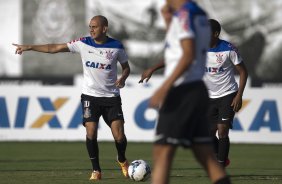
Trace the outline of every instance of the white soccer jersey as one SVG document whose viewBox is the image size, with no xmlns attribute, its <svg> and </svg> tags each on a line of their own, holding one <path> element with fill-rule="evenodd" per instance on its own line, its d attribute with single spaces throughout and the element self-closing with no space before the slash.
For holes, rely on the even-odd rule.
<svg viewBox="0 0 282 184">
<path fill-rule="evenodd" d="M 83 67 L 83 74 L 84 80 L 83 82 L 82 93 L 88 95 L 98 97 L 112 97 L 120 95 L 119 90 L 115 85 L 117 78 L 117 62 L 124 63 L 128 61 L 127 55 L 121 42 L 111 38 L 108 38 L 107 42 L 103 44 L 96 44 L 92 37 L 84 37 L 82 38 L 71 42 L 67 44 L 70 51 L 74 53 L 80 53 Z"/>
<path fill-rule="evenodd" d="M 234 70 L 234 65 L 239 65 L 242 61 L 242 59 L 238 53 L 237 49 L 229 42 L 220 39 L 218 45 L 214 48 L 209 49 L 207 53 L 207 61 L 205 73 L 204 80 L 207 86 L 209 92 L 210 98 L 217 98 L 225 96 L 234 92 L 238 91 L 238 85 L 235 79 Z"/>
<path fill-rule="evenodd" d="M 206 52 L 209 48 L 210 32 L 210 27 L 207 18 L 206 14 L 203 10 L 199 8 L 195 2 L 191 1 L 185 3 L 183 7 L 173 15 L 172 21 L 170 25 L 166 36 L 165 57 L 165 76 L 169 76 L 173 72 L 179 61 L 183 53 L 180 41 L 183 39 L 191 38 L 195 40 L 196 53 L 195 54 L 195 59 L 188 69 L 185 72 L 175 83 L 174 86 L 177 86 L 181 84 L 199 80 L 202 80 L 204 73 L 204 69 L 206 61 Z"/>
</svg>

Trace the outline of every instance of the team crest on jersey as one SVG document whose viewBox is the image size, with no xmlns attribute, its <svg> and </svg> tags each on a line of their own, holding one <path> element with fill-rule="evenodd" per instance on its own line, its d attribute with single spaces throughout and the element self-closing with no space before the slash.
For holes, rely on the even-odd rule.
<svg viewBox="0 0 282 184">
<path fill-rule="evenodd" d="M 223 61 L 223 54 L 219 54 L 221 53 L 217 54 L 216 55 L 217 59 L 215 60 L 219 63 L 222 63 Z"/>
<path fill-rule="evenodd" d="M 111 60 L 114 58 L 113 53 L 113 51 L 109 51 L 111 50 L 107 51 L 106 52 L 106 59 Z"/>
</svg>

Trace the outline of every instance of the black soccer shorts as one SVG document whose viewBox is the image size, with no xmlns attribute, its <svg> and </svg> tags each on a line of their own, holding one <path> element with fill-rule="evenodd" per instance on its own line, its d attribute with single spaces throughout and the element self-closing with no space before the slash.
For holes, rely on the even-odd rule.
<svg viewBox="0 0 282 184">
<path fill-rule="evenodd" d="M 232 93 L 222 97 L 214 99 L 210 99 L 210 104 L 208 112 L 208 118 L 211 124 L 211 126 L 213 126 L 217 124 L 229 124 L 229 125 L 231 129 L 232 127 L 233 120 L 235 113 L 232 106 L 231 105 L 233 100 L 237 93 L 238 92 L 233 92 L 235 93 Z"/>
<path fill-rule="evenodd" d="M 81 102 L 83 114 L 83 124 L 84 126 L 86 122 L 94 122 L 98 123 L 101 116 L 102 116 L 107 125 L 110 126 L 113 121 L 116 120 L 120 120 L 124 121 L 124 118 L 122 109 L 122 105 L 120 96 L 114 97 L 95 97 L 83 94 L 81 96 Z"/>
<path fill-rule="evenodd" d="M 159 117 L 156 130 L 155 144 L 168 144 L 178 146 L 189 147 L 193 144 L 210 144 L 212 141 L 210 134 L 210 129 L 209 124 L 207 120 L 206 114 L 208 109 L 208 104 L 209 100 L 207 91 L 205 86 L 202 81 L 198 81 L 192 83 L 180 85 L 180 86 L 172 88 L 169 92 L 159 112 Z"/>
</svg>

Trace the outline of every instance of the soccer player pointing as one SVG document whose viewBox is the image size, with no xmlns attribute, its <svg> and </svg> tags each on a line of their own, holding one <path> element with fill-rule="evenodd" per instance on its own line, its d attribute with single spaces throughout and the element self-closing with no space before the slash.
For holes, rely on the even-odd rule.
<svg viewBox="0 0 282 184">
<path fill-rule="evenodd" d="M 84 78 L 82 90 L 81 101 L 83 112 L 83 124 L 86 128 L 86 145 L 93 169 L 90 179 L 95 181 L 101 179 L 101 170 L 99 162 L 99 150 L 97 140 L 97 134 L 99 118 L 102 116 L 107 125 L 110 127 L 115 141 L 116 147 L 118 153 L 117 160 L 122 170 L 123 176 L 128 177 L 128 162 L 125 156 L 127 141 L 124 131 L 124 120 L 119 88 L 123 87 L 130 72 L 127 55 L 121 42 L 107 36 L 108 26 L 108 20 L 103 16 L 99 15 L 92 18 L 89 24 L 90 36 L 81 38 L 70 43 L 38 45 L 24 45 L 12 44 L 17 47 L 16 49 L 16 54 L 21 54 L 26 51 L 34 51 L 48 53 L 69 52 L 80 53 L 83 67 L 83 74 Z M 122 70 L 121 78 L 117 78 L 117 65 L 118 61 L 121 64 Z"/>
</svg>

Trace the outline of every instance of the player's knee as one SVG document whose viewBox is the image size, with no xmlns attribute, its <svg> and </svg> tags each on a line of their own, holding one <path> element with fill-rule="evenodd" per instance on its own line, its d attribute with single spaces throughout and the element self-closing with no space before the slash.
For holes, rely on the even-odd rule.
<svg viewBox="0 0 282 184">
<path fill-rule="evenodd" d="M 90 140 L 97 139 L 97 124 L 92 122 L 86 122 L 85 124 L 86 130 L 86 134 L 87 138 L 92 139 Z"/>
<path fill-rule="evenodd" d="M 160 159 L 163 160 L 171 160 L 173 157 L 175 153 L 176 147 L 172 146 L 162 145 L 155 145 L 154 148 L 154 155 Z"/>
<path fill-rule="evenodd" d="M 87 138 L 91 140 L 97 139 L 97 134 L 94 132 L 87 132 L 86 135 Z"/>
<path fill-rule="evenodd" d="M 115 135 L 114 136 L 115 141 L 119 143 L 123 142 L 126 138 L 124 134 L 122 132 L 121 134 Z"/>
<path fill-rule="evenodd" d="M 117 130 L 119 131 L 113 131 L 112 134 L 113 132 L 113 136 L 115 140 L 115 141 L 120 142 L 121 142 L 125 139 L 126 139 L 125 135 L 122 129 Z"/>
<path fill-rule="evenodd" d="M 206 168 L 208 160 L 212 158 L 214 154 L 214 153 L 211 146 L 209 145 L 194 145 L 192 148 L 194 155 L 196 159 L 202 166 Z"/>
<path fill-rule="evenodd" d="M 227 138 L 229 134 L 229 126 L 220 126 L 218 129 L 218 137 L 221 138 Z"/>
<path fill-rule="evenodd" d="M 221 132 L 223 133 L 218 133 L 218 137 L 219 139 L 228 138 L 228 131 L 227 133 L 225 132 Z"/>
</svg>

